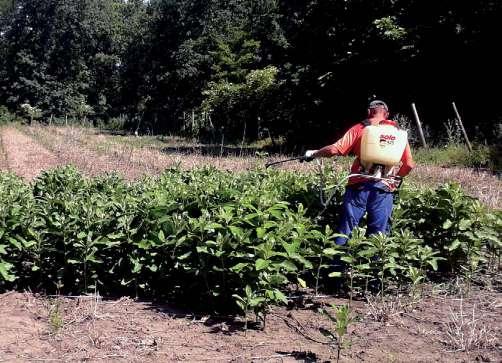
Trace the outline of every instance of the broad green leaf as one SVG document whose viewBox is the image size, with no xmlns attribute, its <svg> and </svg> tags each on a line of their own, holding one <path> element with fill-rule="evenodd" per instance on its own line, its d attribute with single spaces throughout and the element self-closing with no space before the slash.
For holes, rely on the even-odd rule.
<svg viewBox="0 0 502 363">
<path fill-rule="evenodd" d="M 249 300 L 249 304 L 251 307 L 255 307 L 260 305 L 261 304 L 265 302 L 265 298 L 263 297 L 254 297 Z"/>
<path fill-rule="evenodd" d="M 11 269 L 13 266 L 12 264 L 5 262 L 0 262 L 0 275 L 5 281 L 12 282 L 15 280 L 16 280 L 16 276 L 13 275 L 9 273 Z"/>
<path fill-rule="evenodd" d="M 265 269 L 270 265 L 270 261 L 269 260 L 265 260 L 260 258 L 256 261 L 255 266 L 256 270 L 259 271 Z"/>
<path fill-rule="evenodd" d="M 93 255 L 90 255 L 86 257 L 86 261 L 88 261 L 99 264 L 100 263 L 104 262 L 103 261 L 98 259 Z"/>
<path fill-rule="evenodd" d="M 21 251 L 22 249 L 22 244 L 17 240 L 11 237 L 10 238 L 9 236 L 8 241 L 19 250 Z"/>
<path fill-rule="evenodd" d="M 283 261 L 278 265 L 284 268 L 289 272 L 294 272 L 298 270 L 298 269 L 294 263 L 290 261 Z"/>
<path fill-rule="evenodd" d="M 359 265 L 355 265 L 354 268 L 357 270 L 361 271 L 366 270 L 368 270 L 372 267 L 368 264 L 370 263 L 363 263 Z"/>
<path fill-rule="evenodd" d="M 447 219 L 443 224 L 442 228 L 444 229 L 448 229 L 452 227 L 453 223 L 451 220 Z"/>
<path fill-rule="evenodd" d="M 306 284 L 305 280 L 301 279 L 302 278 L 297 277 L 297 281 L 299 286 L 303 288 L 307 288 L 307 284 Z"/>
<path fill-rule="evenodd" d="M 465 231 L 466 230 L 471 226 L 472 222 L 471 220 L 465 219 L 461 219 L 459 223 L 459 228 L 461 231 Z"/>
<path fill-rule="evenodd" d="M 243 232 L 242 228 L 241 228 L 234 226 L 230 226 L 228 227 L 232 235 L 235 237 L 241 238 L 243 236 Z"/>
<path fill-rule="evenodd" d="M 210 223 L 203 228 L 207 231 L 211 231 L 222 228 L 223 226 L 221 224 L 212 222 L 214 223 Z"/>
<path fill-rule="evenodd" d="M 283 242 L 282 245 L 287 253 L 290 255 L 297 252 L 297 251 L 299 247 L 299 243 L 287 243 Z"/>
<path fill-rule="evenodd" d="M 343 254 L 343 251 L 339 250 L 340 249 L 331 248 L 327 248 L 323 250 L 323 254 L 330 256 L 338 255 Z"/>
<path fill-rule="evenodd" d="M 273 286 L 279 286 L 287 283 L 288 281 L 287 277 L 280 273 L 275 273 L 277 274 L 274 274 L 268 278 L 269 284 Z"/>
<path fill-rule="evenodd" d="M 461 244 L 461 242 L 457 239 L 456 239 L 447 247 L 449 251 L 452 251 L 458 249 Z"/>
<path fill-rule="evenodd" d="M 253 295 L 253 293 L 251 287 L 248 285 L 246 285 L 245 290 L 246 295 L 249 300 Z"/>
<path fill-rule="evenodd" d="M 354 259 L 353 257 L 349 256 L 344 256 L 340 258 L 340 260 L 349 264 L 353 264 L 355 260 Z"/>
<path fill-rule="evenodd" d="M 258 240 L 259 239 L 263 239 L 265 236 L 267 232 L 266 233 L 266 229 L 259 227 L 261 228 L 256 228 L 256 232 Z"/>
<path fill-rule="evenodd" d="M 184 260 L 191 256 L 192 252 L 190 251 L 182 255 L 177 257 L 178 260 Z"/>
<path fill-rule="evenodd" d="M 243 269 L 249 266 L 249 263 L 239 263 L 230 268 L 233 271 L 237 273 L 241 272 Z"/>
<path fill-rule="evenodd" d="M 431 259 L 433 260 L 429 260 L 428 262 L 432 267 L 434 271 L 437 271 L 438 267 L 437 260 L 435 259 Z"/>
<path fill-rule="evenodd" d="M 288 304 L 288 301 L 285 295 L 280 291 L 276 289 L 273 292 L 274 297 L 275 301 L 277 301 L 281 302 L 285 304 Z"/>
<path fill-rule="evenodd" d="M 205 246 L 197 246 L 196 249 L 198 253 L 209 253 L 208 250 L 209 249 Z"/>
</svg>

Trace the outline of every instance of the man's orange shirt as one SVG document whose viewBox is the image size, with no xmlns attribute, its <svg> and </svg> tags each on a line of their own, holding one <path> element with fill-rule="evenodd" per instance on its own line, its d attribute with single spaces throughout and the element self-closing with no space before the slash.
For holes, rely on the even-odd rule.
<svg viewBox="0 0 502 363">
<path fill-rule="evenodd" d="M 347 131 L 344 136 L 330 147 L 330 152 L 334 155 L 340 155 L 345 156 L 349 154 L 355 154 L 358 158 L 353 163 L 351 169 L 351 173 L 360 173 L 362 170 L 362 166 L 359 159 L 361 151 L 361 142 L 363 131 L 365 126 L 361 123 L 358 123 Z M 401 158 L 401 164 L 397 173 L 392 173 L 392 175 L 396 175 L 402 177 L 406 176 L 412 169 L 415 165 L 411 153 L 409 145 L 408 143 Z M 369 181 L 363 177 L 353 177 L 349 179 L 348 184 L 351 185 Z M 384 180 L 383 183 L 392 191 L 396 189 L 396 184 Z M 396 122 L 391 120 L 384 120 L 379 123 L 397 127 L 398 126 Z"/>
</svg>

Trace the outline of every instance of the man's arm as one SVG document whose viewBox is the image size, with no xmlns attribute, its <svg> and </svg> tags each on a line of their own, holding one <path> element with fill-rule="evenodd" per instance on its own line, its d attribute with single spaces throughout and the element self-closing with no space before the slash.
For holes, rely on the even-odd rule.
<svg viewBox="0 0 502 363">
<path fill-rule="evenodd" d="M 398 176 L 403 177 L 404 177 L 409 174 L 409 173 L 416 165 L 413 160 L 410 147 L 407 143 L 405 150 L 401 159 L 402 164 L 397 174 Z"/>
<path fill-rule="evenodd" d="M 349 129 L 338 141 L 331 145 L 328 145 L 315 152 L 312 156 L 314 157 L 329 157 L 337 155 L 345 156 L 350 152 L 359 135 L 362 128 L 361 125 L 358 124 Z"/>
<path fill-rule="evenodd" d="M 335 145 L 336 144 L 331 144 L 333 145 L 328 145 L 318 150 L 313 156 L 314 157 L 330 157 L 338 155 L 340 155 L 339 151 L 338 150 Z"/>
</svg>

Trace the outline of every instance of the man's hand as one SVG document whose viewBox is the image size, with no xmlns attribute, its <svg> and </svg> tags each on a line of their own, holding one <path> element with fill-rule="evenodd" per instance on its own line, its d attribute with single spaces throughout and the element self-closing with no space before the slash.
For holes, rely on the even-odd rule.
<svg viewBox="0 0 502 363">
<path fill-rule="evenodd" d="M 319 150 L 307 150 L 304 156 L 304 161 L 310 162 L 310 161 L 314 160 L 315 156 L 315 153 Z"/>
</svg>

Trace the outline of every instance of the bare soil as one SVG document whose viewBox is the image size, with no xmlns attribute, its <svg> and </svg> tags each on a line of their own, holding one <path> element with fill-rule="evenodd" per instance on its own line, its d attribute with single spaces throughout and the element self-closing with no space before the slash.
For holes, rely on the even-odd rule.
<svg viewBox="0 0 502 363">
<path fill-rule="evenodd" d="M 88 148 L 79 141 L 79 134 L 78 129 L 70 128 L 65 129 L 65 134 L 58 133 L 56 128 L 30 127 L 26 127 L 22 129 L 29 137 L 53 152 L 66 165 L 73 165 L 86 175 L 93 176 L 113 172 L 117 173 L 128 179 L 136 179 L 146 175 L 152 174 L 156 171 L 155 164 L 149 165 L 136 165 L 130 161 L 129 153 L 122 153 L 118 154 L 99 152 Z"/>
<path fill-rule="evenodd" d="M 203 362 L 207 361 L 230 362 L 336 362 L 337 350 L 321 332 L 320 328 L 335 332 L 333 323 L 316 310 L 320 307 L 326 307 L 328 303 L 344 304 L 347 300 L 324 297 L 306 299 L 301 306 L 276 308 L 269 314 L 265 331 L 252 326 L 246 332 L 243 328 L 243 317 L 200 315 L 166 305 L 123 298 L 116 300 L 105 300 L 95 296 L 76 298 L 60 297 L 54 298 L 12 292 L 0 295 L 0 317 L 2 333 L 0 337 L 0 362 L 50 361 L 73 362 L 79 361 L 142 362 L 175 361 Z M 346 347 L 341 353 L 340 362 L 500 362 L 502 358 L 502 297 L 500 293 L 485 291 L 475 291 L 467 298 L 431 294 L 414 305 L 406 305 L 396 299 L 383 304 L 354 301 L 352 310 L 355 321 L 349 326 Z M 465 324 L 456 336 L 466 341 L 474 336 L 481 340 L 467 351 L 459 351 L 448 335 L 448 325 L 456 318 Z"/>
<path fill-rule="evenodd" d="M 12 127 L 1 128 L 1 136 L 4 162 L 0 167 L 7 169 L 26 179 L 32 179 L 38 176 L 44 170 L 64 164 L 55 155 L 37 143 L 33 140 Z"/>
<path fill-rule="evenodd" d="M 151 149 L 137 149 L 127 144 L 120 144 L 110 143 L 107 137 L 103 135 L 97 135 L 78 128 L 51 128 L 36 127 L 32 128 L 25 128 L 26 133 L 52 151 L 62 160 L 66 160 L 68 164 L 73 164 L 87 175 L 93 176 L 109 172 L 115 172 L 130 180 L 138 179 L 146 175 L 160 175 L 166 168 L 179 167 L 186 169 L 207 165 L 214 165 L 221 168 L 222 164 L 229 164 L 235 168 L 235 164 L 224 158 L 216 158 L 196 156 L 191 158 L 181 154 L 167 155 Z"/>
</svg>

